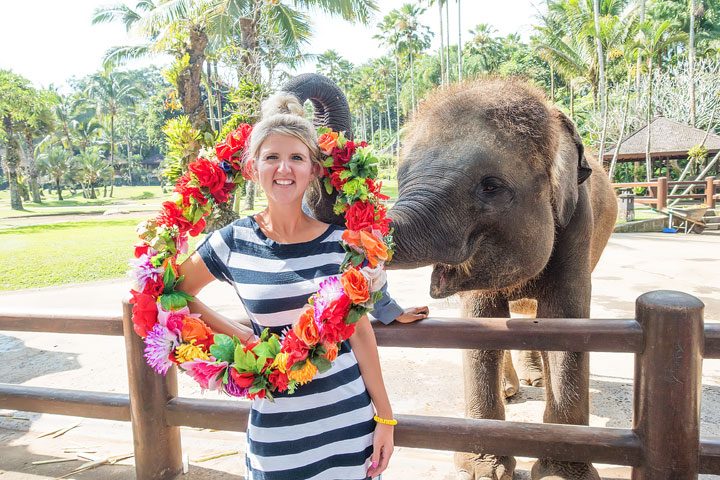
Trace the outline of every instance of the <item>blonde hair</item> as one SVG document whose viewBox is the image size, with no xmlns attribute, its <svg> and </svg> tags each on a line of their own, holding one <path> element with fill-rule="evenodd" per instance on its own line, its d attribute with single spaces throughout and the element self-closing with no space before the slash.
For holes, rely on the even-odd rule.
<svg viewBox="0 0 720 480">
<path fill-rule="evenodd" d="M 310 158 L 313 163 L 320 165 L 319 150 L 316 131 L 311 121 L 304 116 L 304 110 L 298 99 L 292 94 L 285 92 L 279 92 L 265 100 L 262 105 L 261 119 L 253 128 L 250 138 L 248 153 L 250 159 L 257 159 L 260 148 L 266 139 L 273 134 L 289 135 L 298 139 L 307 146 L 310 152 Z"/>
</svg>

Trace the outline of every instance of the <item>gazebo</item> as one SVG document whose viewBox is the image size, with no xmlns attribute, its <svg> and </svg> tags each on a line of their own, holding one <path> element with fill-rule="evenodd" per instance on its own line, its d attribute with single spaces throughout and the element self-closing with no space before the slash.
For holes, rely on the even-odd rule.
<svg viewBox="0 0 720 480">
<path fill-rule="evenodd" d="M 690 149 L 701 144 L 706 135 L 705 131 L 688 125 L 671 120 L 662 116 L 656 116 L 651 123 L 650 156 L 654 168 L 659 161 L 661 166 L 665 166 L 669 177 L 669 160 L 683 160 L 687 158 Z M 640 129 L 626 137 L 621 142 L 617 162 L 632 162 L 645 161 L 645 156 L 647 137 L 647 124 Z M 708 151 L 709 159 L 720 151 L 720 136 L 710 132 L 704 145 Z M 616 146 L 612 146 L 603 152 L 603 161 L 607 164 L 612 160 Z"/>
</svg>

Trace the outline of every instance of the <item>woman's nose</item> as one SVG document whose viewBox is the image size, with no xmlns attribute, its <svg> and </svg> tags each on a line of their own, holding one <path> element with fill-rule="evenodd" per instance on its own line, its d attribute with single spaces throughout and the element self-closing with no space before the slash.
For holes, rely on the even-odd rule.
<svg viewBox="0 0 720 480">
<path fill-rule="evenodd" d="M 278 166 L 278 171 L 283 172 L 290 172 L 291 170 L 290 165 L 290 161 L 288 160 L 281 160 L 279 165 Z"/>
</svg>

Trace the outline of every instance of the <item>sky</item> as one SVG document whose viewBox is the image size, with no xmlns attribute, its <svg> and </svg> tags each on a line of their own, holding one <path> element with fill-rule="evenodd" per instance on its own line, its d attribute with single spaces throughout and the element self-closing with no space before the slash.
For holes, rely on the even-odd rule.
<svg viewBox="0 0 720 480">
<path fill-rule="evenodd" d="M 36 87 L 44 88 L 52 84 L 62 89 L 72 76 L 81 77 L 101 69 L 103 54 L 112 46 L 137 44 L 140 40 L 129 35 L 121 24 L 91 25 L 90 20 L 96 8 L 117 3 L 97 0 L 37 0 L 33 2 L 15 2 L 3 1 L 0 7 L 0 69 L 9 69 L 31 80 Z M 367 26 L 354 25 L 316 13 L 312 14 L 314 36 L 306 51 L 318 54 L 334 48 L 342 56 L 357 64 L 384 54 L 383 50 L 372 37 L 376 32 L 375 25 L 391 10 L 399 7 L 409 0 L 377 0 L 380 10 Z M 469 37 L 468 31 L 479 23 L 487 23 L 493 26 L 500 35 L 516 32 L 527 41 L 540 5 L 544 5 L 544 0 L 462 0 L 461 7 L 462 34 L 465 40 Z M 437 7 L 433 6 L 421 17 L 421 23 L 428 25 L 435 34 L 432 48 L 439 46 L 439 24 Z M 450 0 L 449 6 L 451 22 L 450 31 L 451 43 L 457 43 L 457 1 Z M 137 67 L 155 63 L 163 67 L 167 60 L 161 56 L 128 66 Z M 307 63 L 297 69 L 297 73 L 314 71 L 314 64 Z"/>
</svg>

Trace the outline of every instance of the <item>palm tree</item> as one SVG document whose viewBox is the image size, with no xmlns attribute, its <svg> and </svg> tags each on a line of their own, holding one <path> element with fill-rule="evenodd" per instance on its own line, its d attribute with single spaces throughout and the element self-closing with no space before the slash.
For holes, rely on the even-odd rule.
<svg viewBox="0 0 720 480">
<path fill-rule="evenodd" d="M 498 66 L 502 48 L 501 44 L 496 37 L 497 30 L 487 24 L 482 23 L 477 25 L 474 29 L 470 30 L 471 39 L 465 46 L 466 52 L 480 59 L 480 65 L 482 69 L 482 73 L 488 73 L 493 71 Z"/>
<path fill-rule="evenodd" d="M 599 153 L 604 151 L 605 134 L 607 123 L 607 90 L 605 74 L 605 57 L 603 51 L 603 45 L 600 24 L 600 0 L 593 0 L 593 20 L 595 35 L 595 40 L 597 52 L 598 76 L 598 86 L 600 98 L 600 113 L 603 125 L 599 146 Z"/>
<path fill-rule="evenodd" d="M 461 23 L 461 0 L 457 0 L 458 8 L 457 16 L 458 22 L 458 43 L 457 47 L 458 67 L 458 81 L 462 81 L 462 41 L 461 34 L 462 30 Z"/>
<path fill-rule="evenodd" d="M 62 187 L 61 183 L 67 174 L 71 169 L 72 157 L 66 149 L 60 146 L 54 146 L 38 156 L 39 164 L 39 169 L 42 174 L 50 176 L 54 181 L 59 201 L 63 201 L 62 192 Z"/>
<path fill-rule="evenodd" d="M 689 82 L 690 104 L 690 124 L 694 127 L 696 123 L 696 110 L 695 87 L 694 67 L 695 57 L 695 28 L 696 6 L 696 0 L 690 0 L 689 17 L 689 34 L 688 57 L 688 72 Z"/>
<path fill-rule="evenodd" d="M 428 6 L 433 6 L 436 2 L 438 6 L 440 33 L 440 47 L 439 51 L 440 65 L 440 81 L 441 85 L 446 84 L 446 72 L 447 68 L 449 68 L 445 61 L 445 41 L 444 30 L 443 7 L 447 0 L 429 0 Z"/>
<path fill-rule="evenodd" d="M 381 32 L 373 37 L 378 40 L 383 44 L 390 49 L 393 57 L 395 69 L 395 96 L 396 118 L 396 145 L 399 153 L 400 137 L 400 76 L 399 71 L 400 49 L 400 32 L 398 28 L 399 22 L 398 23 L 399 12 L 394 10 L 384 17 L 382 22 L 376 26 Z"/>
<path fill-rule="evenodd" d="M 113 194 L 115 173 L 115 120 L 121 108 L 131 104 L 144 94 L 132 82 L 130 78 L 121 72 L 114 72 L 107 68 L 104 72 L 94 75 L 88 88 L 88 94 L 94 97 L 99 116 L 107 118 L 109 122 L 109 134 L 110 186 L 110 198 Z"/>
<path fill-rule="evenodd" d="M 96 199 L 97 197 L 95 190 L 96 183 L 107 176 L 110 172 L 109 167 L 103 159 L 99 148 L 95 147 L 91 147 L 77 155 L 75 158 L 78 164 L 77 174 L 79 179 L 83 185 L 83 187 L 87 192 L 87 197 L 91 199 Z"/>
<path fill-rule="evenodd" d="M 11 209 L 16 210 L 23 210 L 22 198 L 20 190 L 18 171 L 21 161 L 22 145 L 21 147 L 22 130 L 26 122 L 30 121 L 36 108 L 37 93 L 28 80 L 8 70 L 0 70 L 0 137 L 5 141 L 5 151 L 3 168 L 10 187 Z"/>
<path fill-rule="evenodd" d="M 398 10 L 396 27 L 399 34 L 400 48 L 408 55 L 410 70 L 411 92 L 411 103 L 413 111 L 417 105 L 415 95 L 414 59 L 416 54 L 429 47 L 430 43 L 431 32 L 428 27 L 419 23 L 419 16 L 425 12 L 424 8 L 410 4 L 405 4 Z"/>
<path fill-rule="evenodd" d="M 650 181 L 652 177 L 652 163 L 650 155 L 651 141 L 651 125 L 653 117 L 653 113 L 652 109 L 654 61 L 660 57 L 669 47 L 680 42 L 683 38 L 682 34 L 674 33 L 670 30 L 671 22 L 667 20 L 659 24 L 655 24 L 650 21 L 642 22 L 639 27 L 638 46 L 639 50 L 646 60 L 648 88 L 646 95 L 647 103 L 646 119 L 647 123 L 647 131 L 645 155 L 646 159 L 646 180 Z"/>
</svg>

